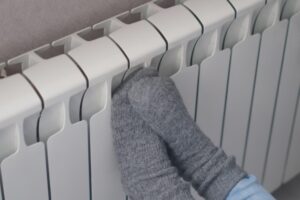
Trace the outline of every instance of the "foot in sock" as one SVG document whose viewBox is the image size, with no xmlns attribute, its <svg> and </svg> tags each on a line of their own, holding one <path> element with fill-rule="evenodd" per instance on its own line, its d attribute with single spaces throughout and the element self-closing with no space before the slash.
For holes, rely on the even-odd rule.
<svg viewBox="0 0 300 200">
<path fill-rule="evenodd" d="M 144 77 L 151 77 L 157 74 L 155 70 L 148 69 L 139 71 L 127 79 L 127 81 L 114 93 L 112 101 L 112 124 L 114 131 L 114 144 L 122 176 L 122 181 L 124 188 L 130 199 L 139 200 L 193 200 L 193 199 L 190 193 L 190 186 L 179 177 L 177 170 L 171 163 L 170 159 L 169 159 L 164 141 L 145 123 L 133 109 L 129 102 L 128 96 L 128 92 L 133 83 Z"/>
<path fill-rule="evenodd" d="M 215 146 L 201 131 L 196 125 L 186 109 L 179 93 L 175 85 L 170 78 L 166 77 L 150 76 L 146 76 L 133 84 L 128 94 L 129 100 L 134 109 L 140 116 L 168 145 L 177 166 L 182 173 L 184 178 L 192 183 L 197 192 L 209 200 L 224 200 L 234 186 L 242 179 L 246 176 L 245 172 L 237 166 L 233 157 L 227 157 L 223 150 Z"/>
</svg>

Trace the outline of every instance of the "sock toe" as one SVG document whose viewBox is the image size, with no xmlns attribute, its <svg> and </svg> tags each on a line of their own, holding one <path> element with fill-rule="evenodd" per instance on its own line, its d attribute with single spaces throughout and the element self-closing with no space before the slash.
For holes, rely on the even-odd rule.
<svg viewBox="0 0 300 200">
<path fill-rule="evenodd" d="M 128 98 L 130 103 L 139 114 L 147 121 L 153 121 L 149 118 L 153 117 L 155 121 L 160 120 L 166 119 L 163 117 L 169 113 L 178 112 L 184 111 L 184 114 L 186 109 L 184 105 L 183 101 L 174 83 L 171 78 L 165 77 L 147 77 L 141 79 L 133 84 L 131 88 L 129 89 L 128 94 Z"/>
</svg>

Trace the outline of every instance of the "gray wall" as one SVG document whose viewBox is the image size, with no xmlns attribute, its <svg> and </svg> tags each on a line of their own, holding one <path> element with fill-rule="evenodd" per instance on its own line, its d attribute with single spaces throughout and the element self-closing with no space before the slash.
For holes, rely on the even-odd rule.
<svg viewBox="0 0 300 200">
<path fill-rule="evenodd" d="M 8 59 L 35 48 L 71 33 L 110 17 L 148 1 L 149 0 L 0 0 L 0 63 Z"/>
</svg>

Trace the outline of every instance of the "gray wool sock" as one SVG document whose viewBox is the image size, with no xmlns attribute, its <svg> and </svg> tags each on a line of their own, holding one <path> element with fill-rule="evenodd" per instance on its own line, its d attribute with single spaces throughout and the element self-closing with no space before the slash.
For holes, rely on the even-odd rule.
<svg viewBox="0 0 300 200">
<path fill-rule="evenodd" d="M 217 147 L 202 133 L 188 113 L 186 109 L 179 93 L 175 85 L 171 79 L 167 77 L 157 77 L 153 76 L 143 78 L 133 84 L 129 92 L 129 101 L 134 108 L 153 130 L 163 138 L 168 144 L 176 164 L 186 180 L 191 181 L 197 192 L 208 200 L 224 200 L 231 190 L 246 174 L 241 168 L 237 166 L 233 157 L 227 157 L 223 150 Z"/>
<path fill-rule="evenodd" d="M 128 80 L 121 87 L 117 89 L 113 96 L 112 103 L 112 126 L 114 130 L 114 144 L 122 177 L 122 183 L 127 194 L 133 200 L 193 200 L 190 191 L 190 185 L 181 178 L 179 177 L 177 169 L 172 165 L 167 153 L 166 147 L 164 142 L 139 116 L 133 109 L 128 98 L 128 90 L 131 88 L 132 84 L 143 77 L 155 75 L 155 71 L 149 69 L 139 71 L 127 79 Z"/>
</svg>

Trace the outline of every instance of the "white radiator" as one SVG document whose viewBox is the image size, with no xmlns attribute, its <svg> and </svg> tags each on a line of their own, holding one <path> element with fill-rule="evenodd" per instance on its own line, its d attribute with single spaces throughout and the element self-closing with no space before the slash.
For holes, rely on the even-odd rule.
<svg viewBox="0 0 300 200">
<path fill-rule="evenodd" d="M 111 96 L 112 90 L 122 82 L 130 72 L 141 67 L 156 66 L 161 74 L 171 76 L 182 94 L 188 110 L 202 130 L 209 136 L 216 145 L 222 146 L 228 154 L 236 156 L 237 162 L 250 173 L 255 174 L 268 190 L 273 191 L 283 183 L 291 179 L 300 173 L 300 107 L 299 103 L 300 81 L 300 0 L 188 0 L 179 2 L 165 1 L 151 2 L 114 17 L 49 44 L 14 58 L 0 65 L 0 200 L 125 200 L 127 195 L 123 192 L 112 144 L 112 132 L 110 124 Z"/>
</svg>

